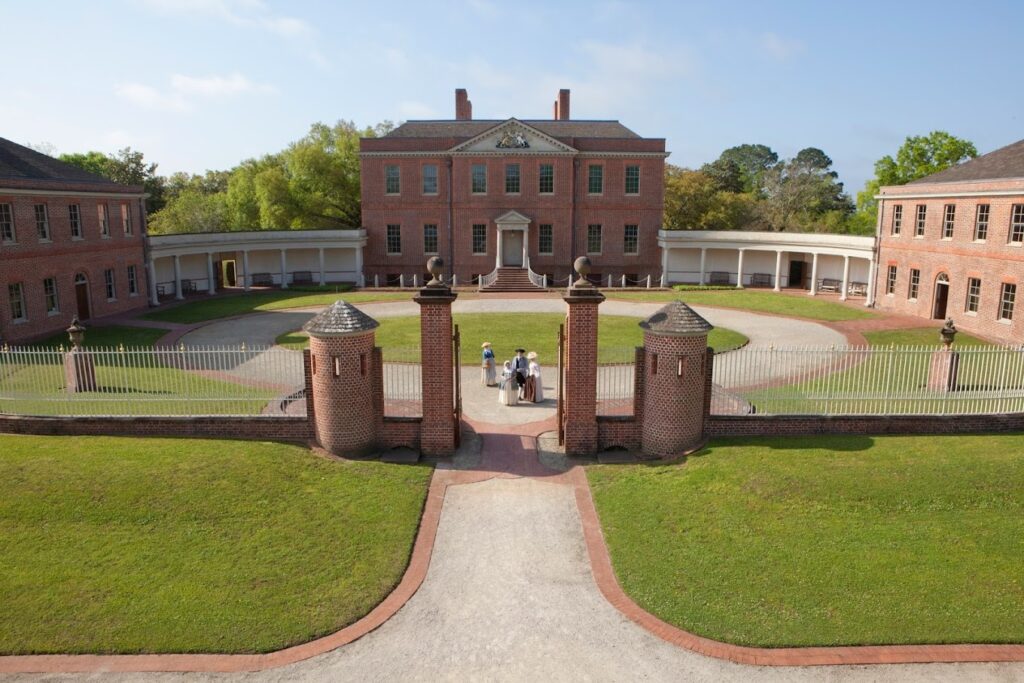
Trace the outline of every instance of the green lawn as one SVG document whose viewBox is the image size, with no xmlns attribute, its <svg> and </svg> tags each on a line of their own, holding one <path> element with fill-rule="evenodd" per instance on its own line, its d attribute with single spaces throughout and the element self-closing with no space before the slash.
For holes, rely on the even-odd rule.
<svg viewBox="0 0 1024 683">
<path fill-rule="evenodd" d="M 940 346 L 939 330 L 942 326 L 937 324 L 935 328 L 922 328 L 900 329 L 867 332 L 863 335 L 871 346 L 933 346 L 937 348 Z M 993 346 L 993 344 L 959 331 L 955 338 L 954 348 L 986 346 Z"/>
<path fill-rule="evenodd" d="M 414 292 L 376 291 L 349 292 L 346 287 L 326 287 L 322 290 L 277 290 L 202 299 L 147 314 L 143 317 L 148 319 L 184 323 L 193 323 L 240 315 L 253 312 L 313 306 L 327 306 L 340 299 L 353 303 L 376 301 L 407 300 L 414 296 Z"/>
<path fill-rule="evenodd" d="M 153 328 L 144 328 L 129 326 L 110 325 L 106 326 L 88 327 L 85 335 L 84 346 L 88 348 L 117 348 L 120 344 L 128 348 L 151 347 L 162 337 L 167 334 L 168 330 Z M 63 346 L 67 349 L 71 348 L 67 332 L 61 332 L 41 341 L 28 346 L 55 348 Z"/>
<path fill-rule="evenodd" d="M 646 302 L 673 301 L 681 298 L 686 304 L 724 307 L 825 321 L 838 321 L 878 317 L 865 309 L 856 308 L 822 298 L 806 296 L 795 296 L 770 291 L 732 288 L 725 289 L 689 288 L 678 286 L 676 291 L 668 292 L 662 291 L 648 292 L 624 291 L 620 293 L 612 289 L 601 290 L 610 299 Z"/>
<path fill-rule="evenodd" d="M 365 615 L 397 585 L 408 562 L 431 472 L 429 468 L 327 460 L 296 446 L 269 443 L 175 439 L 133 439 L 94 437 L 40 437 L 0 435 L 0 481 L 4 482 L 0 514 L 0 654 L 71 652 L 250 652 L 274 650 L 335 631 Z"/>
<path fill-rule="evenodd" d="M 495 313 L 478 313 L 474 314 L 454 314 L 453 321 L 460 327 L 462 364 L 476 364 L 481 356 L 482 341 L 491 341 L 498 362 L 513 357 L 518 346 L 538 352 L 540 363 L 554 364 L 557 354 L 557 329 L 566 316 L 556 313 L 534 313 L 515 315 Z M 620 316 L 600 316 L 599 329 L 599 362 L 632 361 L 633 348 L 643 343 L 642 329 L 638 326 L 639 318 Z M 420 335 L 419 316 L 382 318 L 376 333 L 376 344 L 382 347 L 386 360 L 419 360 Z M 747 338 L 738 332 L 722 328 L 714 328 L 709 336 L 709 345 L 719 352 L 740 347 L 747 342 Z M 279 336 L 276 343 L 292 348 L 306 348 L 309 338 L 303 332 L 291 332 Z"/>
<path fill-rule="evenodd" d="M 638 604 L 664 620 L 700 635 L 737 644 L 772 647 L 789 646 L 981 642 L 1024 643 L 1024 435 L 945 437 L 825 437 L 719 440 L 683 465 L 590 466 L 588 474 L 619 582 Z"/>
</svg>

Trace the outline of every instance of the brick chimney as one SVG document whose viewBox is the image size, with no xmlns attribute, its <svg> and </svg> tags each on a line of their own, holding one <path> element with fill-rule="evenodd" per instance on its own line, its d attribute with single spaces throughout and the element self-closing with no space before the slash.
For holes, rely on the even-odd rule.
<svg viewBox="0 0 1024 683">
<path fill-rule="evenodd" d="M 555 120 L 570 120 L 570 89 L 560 89 L 559 91 L 558 98 L 554 104 L 554 116 Z"/>
<path fill-rule="evenodd" d="M 472 120 L 472 104 L 468 99 L 468 95 L 466 89 L 455 89 L 455 116 L 456 120 Z"/>
</svg>

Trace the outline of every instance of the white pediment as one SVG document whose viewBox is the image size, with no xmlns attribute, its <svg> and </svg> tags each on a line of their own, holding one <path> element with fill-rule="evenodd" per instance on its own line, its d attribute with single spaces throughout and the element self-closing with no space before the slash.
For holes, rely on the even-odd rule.
<svg viewBox="0 0 1024 683">
<path fill-rule="evenodd" d="M 577 150 L 538 130 L 516 119 L 512 118 L 451 149 L 452 154 L 575 154 Z"/>
<path fill-rule="evenodd" d="M 495 223 L 502 226 L 509 226 L 528 225 L 531 221 L 531 219 L 514 210 L 510 210 L 495 219 Z"/>
</svg>

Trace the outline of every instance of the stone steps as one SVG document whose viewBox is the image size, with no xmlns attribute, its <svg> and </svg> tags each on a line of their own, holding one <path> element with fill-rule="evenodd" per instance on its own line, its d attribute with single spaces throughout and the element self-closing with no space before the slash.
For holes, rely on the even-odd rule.
<svg viewBox="0 0 1024 683">
<path fill-rule="evenodd" d="M 499 268 L 495 282 L 488 286 L 480 289 L 481 292 L 488 293 L 527 292 L 532 292 L 545 291 L 541 288 L 536 286 L 530 281 L 528 271 L 524 268 Z"/>
</svg>

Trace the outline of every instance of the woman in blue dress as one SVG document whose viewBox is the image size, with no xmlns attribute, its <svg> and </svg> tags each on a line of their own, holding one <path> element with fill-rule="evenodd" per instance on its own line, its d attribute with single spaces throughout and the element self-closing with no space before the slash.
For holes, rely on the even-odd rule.
<svg viewBox="0 0 1024 683">
<path fill-rule="evenodd" d="M 491 342 L 484 342 L 482 345 L 482 370 L 481 381 L 483 386 L 495 386 L 496 379 L 495 357 L 491 347 Z"/>
</svg>

